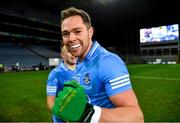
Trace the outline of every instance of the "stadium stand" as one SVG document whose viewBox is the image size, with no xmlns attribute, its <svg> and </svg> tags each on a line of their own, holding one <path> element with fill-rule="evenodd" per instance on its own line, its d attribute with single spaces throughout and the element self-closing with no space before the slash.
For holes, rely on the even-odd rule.
<svg viewBox="0 0 180 123">
<path fill-rule="evenodd" d="M 144 63 L 153 64 L 178 64 L 179 62 L 179 48 L 180 50 L 179 40 L 171 40 L 173 41 L 169 40 L 171 41 L 158 42 L 150 43 L 145 43 L 140 45 L 141 58 L 146 62 Z"/>
<path fill-rule="evenodd" d="M 59 53 L 55 52 L 56 51 L 51 50 L 46 46 L 32 45 L 31 45 L 27 48 L 29 49 L 33 52 L 47 59 L 52 58 L 59 58 L 60 57 Z"/>
<path fill-rule="evenodd" d="M 145 59 L 146 63 L 151 64 L 176 64 L 177 56 L 178 55 L 164 55 L 162 56 L 142 56 L 143 59 Z"/>
<path fill-rule="evenodd" d="M 11 43 L 11 39 L 15 39 L 14 43 L 22 43 L 26 46 L 22 51 L 22 47 L 20 47 L 22 52 L 26 53 L 27 51 L 31 53 L 31 55 L 28 54 L 19 56 L 20 54 L 15 57 L 12 54 L 3 56 L 3 53 L 1 53 L 0 59 L 3 63 L 8 62 L 7 59 L 15 59 L 11 61 L 8 61 L 12 63 L 6 63 L 8 67 L 16 63 L 17 59 L 21 59 L 35 55 L 32 59 L 42 59 L 30 64 L 28 60 L 27 65 L 25 65 L 23 62 L 19 64 L 25 66 L 29 66 L 39 63 L 37 62 L 42 60 L 42 64 L 47 64 L 49 58 L 59 58 L 59 47 L 61 38 L 60 33 L 59 22 L 60 18 L 59 11 L 53 11 L 47 7 L 40 8 L 33 3 L 33 5 L 23 1 L 19 1 L 5 2 L 5 1 L 0 4 L 0 40 L 7 42 L 8 39 Z M 155 44 L 149 45 L 147 42 L 147 45 L 143 45 L 136 42 L 140 39 L 135 40 L 135 38 L 138 38 L 137 34 L 131 32 L 137 31 L 138 28 L 134 25 L 136 28 L 132 29 L 125 24 L 126 29 L 116 31 L 121 34 L 121 40 L 113 39 L 110 33 L 110 44 L 108 38 L 100 38 L 96 34 L 95 37 L 99 40 L 104 40 L 100 43 L 104 46 L 109 50 L 118 54 L 127 64 L 156 63 L 156 59 L 157 61 L 161 60 L 162 63 L 166 62 L 167 63 L 174 63 L 175 60 L 177 64 L 180 63 L 180 44 L 177 45 L 177 42 Z M 99 30 L 97 34 L 101 35 L 101 31 Z M 123 40 L 122 35 L 126 35 Z M 58 51 L 56 52 L 52 51 L 51 49 Z M 121 42 L 120 44 L 116 44 L 117 42 Z M 10 50 L 15 49 L 11 47 Z M 15 51 L 9 51 L 12 52 L 17 52 Z M 51 46 L 51 48 L 48 47 Z"/>
<path fill-rule="evenodd" d="M 8 70 L 13 68 L 13 66 L 16 66 L 16 63 L 19 63 L 19 67 L 23 69 L 24 68 L 30 68 L 38 66 L 44 66 L 49 67 L 49 58 L 59 58 L 60 35 L 58 22 L 59 18 L 46 9 L 39 8 L 31 5 L 24 2 L 15 1 L 13 2 L 3 2 L 0 6 L 0 60 L 0 64 L 1 64 Z"/>
<path fill-rule="evenodd" d="M 39 46 L 35 47 L 35 46 L 31 49 L 35 50 L 33 51 L 26 47 L 22 47 L 20 44 L 16 44 L 14 45 L 10 43 L 2 43 L 1 41 L 0 46 L 0 63 L 4 65 L 5 66 L 7 70 L 11 69 L 17 64 L 15 63 L 19 63 L 19 67 L 23 69 L 24 68 L 33 68 L 34 66 L 41 65 L 39 64 L 46 66 L 44 67 L 48 67 L 49 63 L 48 62 L 49 58 L 59 58 L 59 54 L 54 51 L 52 51 L 46 47 L 46 48 L 42 46 L 43 47 Z"/>
<path fill-rule="evenodd" d="M 57 24 L 57 23 L 59 20 L 60 19 L 56 17 L 54 13 L 52 13 L 46 9 L 44 9 L 36 7 L 30 5 L 25 2 L 19 1 L 14 2 L 12 1 L 13 2 L 8 2 L 3 4 L 3 3 L 0 5 L 1 9 L 0 7 L 0 12 L 5 14 L 8 15 L 14 16 L 22 18 L 29 20 L 36 21 L 42 23 L 53 24 L 51 25 Z"/>
</svg>

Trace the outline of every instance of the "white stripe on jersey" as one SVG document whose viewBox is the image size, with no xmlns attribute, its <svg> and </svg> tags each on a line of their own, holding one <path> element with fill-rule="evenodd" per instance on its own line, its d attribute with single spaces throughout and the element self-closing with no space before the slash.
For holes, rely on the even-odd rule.
<svg viewBox="0 0 180 123">
<path fill-rule="evenodd" d="M 127 78 L 113 83 L 111 83 L 111 87 L 112 86 L 126 82 L 130 80 L 131 79 Z"/>
<path fill-rule="evenodd" d="M 110 82 L 119 81 L 117 80 L 123 79 L 129 77 L 129 74 L 127 74 L 116 78 L 109 81 Z"/>
<path fill-rule="evenodd" d="M 56 88 L 57 90 L 56 86 L 47 86 L 47 92 L 56 92 Z"/>
<path fill-rule="evenodd" d="M 47 89 L 47 92 L 56 92 L 56 89 Z"/>
<path fill-rule="evenodd" d="M 130 84 L 130 81 L 123 83 L 112 87 L 112 89 L 115 89 L 126 85 Z"/>
<path fill-rule="evenodd" d="M 115 89 L 126 85 L 130 84 L 130 81 L 129 74 L 127 74 L 116 78 L 109 81 L 111 86 L 112 86 L 112 89 Z"/>
</svg>

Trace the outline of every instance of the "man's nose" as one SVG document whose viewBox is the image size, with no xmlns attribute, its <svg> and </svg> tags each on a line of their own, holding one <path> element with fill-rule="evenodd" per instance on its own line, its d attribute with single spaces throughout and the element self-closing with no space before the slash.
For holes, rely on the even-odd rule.
<svg viewBox="0 0 180 123">
<path fill-rule="evenodd" d="M 76 38 L 76 37 L 74 33 L 70 33 L 69 38 L 70 41 L 74 41 Z"/>
</svg>

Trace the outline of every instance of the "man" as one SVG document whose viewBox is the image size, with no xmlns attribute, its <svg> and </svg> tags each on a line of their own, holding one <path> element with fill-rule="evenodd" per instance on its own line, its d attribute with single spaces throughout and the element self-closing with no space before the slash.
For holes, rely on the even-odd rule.
<svg viewBox="0 0 180 123">
<path fill-rule="evenodd" d="M 75 70 L 76 66 L 77 58 L 71 55 L 71 53 L 67 50 L 65 46 L 61 45 L 61 56 L 63 60 L 62 61 L 59 66 L 58 66 L 51 71 L 48 77 L 47 84 L 47 105 L 49 110 L 51 111 L 54 104 L 54 102 L 55 98 L 60 90 L 62 90 L 64 83 L 73 79 L 73 77 L 75 74 Z M 52 120 L 54 122 L 61 122 L 63 121 L 59 118 L 53 115 Z"/>
<path fill-rule="evenodd" d="M 123 61 L 115 54 L 108 51 L 102 47 L 100 45 L 97 41 L 92 41 L 92 37 L 94 32 L 93 28 L 91 25 L 91 20 L 89 16 L 85 11 L 77 9 L 73 7 L 69 8 L 61 12 L 61 29 L 63 41 L 64 44 L 72 55 L 78 58 L 78 62 L 76 71 L 78 72 L 76 77 L 79 84 L 84 87 L 84 88 L 89 100 L 88 100 L 90 104 L 96 106 L 95 115 L 93 113 L 93 122 L 118 122 L 122 121 L 133 122 L 137 121 L 138 122 L 144 122 L 143 114 L 140 108 L 135 94 L 132 88 L 130 80 L 128 71 Z M 63 104 L 61 111 L 64 109 L 65 104 Z"/>
</svg>

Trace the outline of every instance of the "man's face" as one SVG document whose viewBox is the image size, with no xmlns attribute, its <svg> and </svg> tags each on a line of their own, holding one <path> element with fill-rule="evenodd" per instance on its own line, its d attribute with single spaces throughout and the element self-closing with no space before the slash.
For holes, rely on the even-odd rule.
<svg viewBox="0 0 180 123">
<path fill-rule="evenodd" d="M 72 16 L 67 18 L 62 22 L 61 27 L 62 35 L 64 46 L 65 44 L 67 48 L 73 56 L 78 57 L 80 57 L 81 59 L 85 59 L 84 58 L 90 49 L 91 47 L 92 41 L 93 29 L 92 27 L 88 29 L 87 28 L 85 24 L 83 22 L 82 18 L 79 16 Z"/>
</svg>

